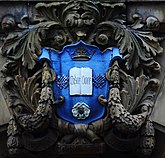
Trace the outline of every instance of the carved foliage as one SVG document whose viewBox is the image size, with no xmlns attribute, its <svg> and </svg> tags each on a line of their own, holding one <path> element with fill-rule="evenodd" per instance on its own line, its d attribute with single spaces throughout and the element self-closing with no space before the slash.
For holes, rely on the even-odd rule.
<svg viewBox="0 0 165 158">
<path fill-rule="evenodd" d="M 154 22 L 158 26 L 158 21 L 152 18 L 147 18 L 147 26 L 141 23 L 141 19 L 139 15 L 134 15 L 135 22 L 131 25 L 126 25 L 125 16 L 125 5 L 122 3 L 103 3 L 88 1 L 71 1 L 67 2 L 39 3 L 35 6 L 38 13 L 34 19 L 29 19 L 25 15 L 22 19 L 22 23 L 17 25 L 16 24 L 13 16 L 6 16 L 2 22 L 3 29 L 6 34 L 1 48 L 1 52 L 8 60 L 4 66 L 2 71 L 6 78 L 5 85 L 9 98 L 9 105 L 13 116 L 9 124 L 8 133 L 8 147 L 12 154 L 22 146 L 28 150 L 37 151 L 45 150 L 56 142 L 58 137 L 58 131 L 64 137 L 59 141 L 62 145 L 67 144 L 73 144 L 78 140 L 79 144 L 85 141 L 89 146 L 95 143 L 103 143 L 102 136 L 105 143 L 116 150 L 125 151 L 133 150 L 131 146 L 135 141 L 144 154 L 150 154 L 154 145 L 154 130 L 153 125 L 149 118 L 154 102 L 156 92 L 159 84 L 158 80 L 152 78 L 153 75 L 151 70 L 157 71 L 161 68 L 158 62 L 155 61 L 154 57 L 162 53 L 163 49 L 160 47 L 158 39 L 152 35 L 152 32 L 146 32 L 143 28 L 154 28 Z M 52 82 L 56 79 L 56 75 L 47 62 L 39 63 L 38 58 L 41 52 L 41 47 L 50 47 L 59 51 L 67 44 L 73 43 L 82 40 L 90 44 L 98 45 L 103 50 L 113 46 L 119 47 L 120 52 L 124 59 L 120 64 L 116 58 L 107 72 L 106 77 L 110 84 L 109 97 L 104 99 L 101 94 L 98 98 L 99 102 L 107 108 L 107 112 L 103 118 L 89 124 L 72 124 L 59 118 L 56 114 L 56 106 L 59 106 L 66 100 L 62 97 L 55 101 L 53 97 Z M 39 147 L 33 148 L 29 146 L 34 140 Z M 134 136 L 138 133 L 141 141 L 138 143 L 139 138 Z M 126 144 L 126 148 L 122 148 L 120 144 Z M 36 138 L 36 134 L 40 136 L 40 140 Z M 42 147 L 43 139 L 46 145 Z M 10 26 L 5 24 L 10 21 Z M 19 140 L 22 135 L 22 141 Z M 125 63 L 125 68 L 122 67 Z"/>
</svg>

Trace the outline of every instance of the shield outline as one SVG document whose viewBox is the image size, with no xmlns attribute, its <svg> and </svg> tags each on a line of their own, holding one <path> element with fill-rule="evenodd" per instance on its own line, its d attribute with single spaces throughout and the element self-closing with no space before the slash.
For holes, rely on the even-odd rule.
<svg viewBox="0 0 165 158">
<path fill-rule="evenodd" d="M 78 43 L 68 45 L 63 48 L 61 52 L 55 52 L 54 50 L 47 48 L 42 48 L 42 53 L 38 60 L 41 60 L 46 59 L 50 64 L 53 69 L 57 75 L 57 77 L 62 75 L 69 76 L 69 70 L 74 67 L 88 67 L 92 68 L 92 70 L 96 71 L 91 75 L 104 75 L 105 77 L 105 74 L 114 59 L 118 58 L 122 59 L 122 57 L 119 52 L 119 49 L 117 48 L 106 49 L 104 52 L 101 52 L 99 48 L 93 45 L 86 44 L 86 43 L 82 41 L 76 42 Z M 62 89 L 57 86 L 57 80 L 55 80 L 53 84 L 53 88 L 55 100 L 61 96 L 65 97 L 65 101 L 63 104 L 56 107 L 56 111 L 58 116 L 63 119 L 69 122 L 76 124 L 88 124 L 99 119 L 103 117 L 106 111 L 105 107 L 99 103 L 98 98 L 101 94 L 102 95 L 106 98 L 108 97 L 109 85 L 107 80 L 105 80 L 105 86 L 102 88 L 96 88 L 93 84 L 93 92 L 92 96 L 70 96 L 69 91 L 69 85 L 63 88 Z M 74 118 L 72 112 L 72 108 L 79 102 L 83 102 L 89 106 L 91 110 L 90 112 L 90 116 L 88 118 L 81 120 Z M 86 54 L 87 58 L 83 60 L 82 58 L 74 60 L 75 52 L 78 47 L 83 47 L 89 52 Z M 100 63 L 99 68 L 97 66 L 98 63 Z M 95 72 L 100 72 L 97 74 L 95 74 Z M 67 63 L 69 66 L 66 67 Z"/>
</svg>

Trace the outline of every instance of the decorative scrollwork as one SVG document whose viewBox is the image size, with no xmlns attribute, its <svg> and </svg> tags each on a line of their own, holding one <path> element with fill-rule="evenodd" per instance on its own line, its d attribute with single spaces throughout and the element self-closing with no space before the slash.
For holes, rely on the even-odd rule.
<svg viewBox="0 0 165 158">
<path fill-rule="evenodd" d="M 140 15 L 133 15 L 134 23 L 130 25 L 125 25 L 125 3 L 119 3 L 95 2 L 82 0 L 83 1 L 77 1 L 45 3 L 39 3 L 35 6 L 37 11 L 37 16 L 33 19 L 28 19 L 27 15 L 22 18 L 22 23 L 17 25 L 13 16 L 9 15 L 5 16 L 2 21 L 2 28 L 4 32 L 3 44 L 1 47 L 1 54 L 8 59 L 2 70 L 6 80 L 4 86 L 8 94 L 8 102 L 12 117 L 9 123 L 8 130 L 8 140 L 7 144 L 9 149 L 12 154 L 16 153 L 21 148 L 25 148 L 32 151 L 42 151 L 55 144 L 57 140 L 63 145 L 73 145 L 77 141 L 81 144 L 89 146 L 104 143 L 116 150 L 123 151 L 136 150 L 131 146 L 136 142 L 135 148 L 147 155 L 151 153 L 154 146 L 154 131 L 153 124 L 149 117 L 151 113 L 159 84 L 159 80 L 153 77 L 153 71 L 158 72 L 161 68 L 160 64 L 154 58 L 163 52 L 163 50 L 157 38 L 153 36 L 152 32 L 142 30 L 142 28 L 147 28 L 151 29 L 159 27 L 159 23 L 155 17 L 148 17 L 146 26 L 142 24 Z M 54 96 L 53 82 L 55 82 L 60 89 L 65 89 L 68 85 L 69 76 L 57 76 L 51 67 L 51 63 L 45 59 L 40 62 L 38 58 L 41 53 L 41 47 L 48 47 L 57 51 L 61 52 L 63 47 L 67 44 L 73 44 L 81 40 L 92 45 L 97 45 L 102 51 L 114 46 L 120 48 L 120 53 L 124 58 L 121 63 L 115 58 L 106 73 L 106 77 L 99 75 L 93 79 L 94 86 L 102 88 L 108 80 L 109 84 L 108 98 L 98 93 L 98 102 L 106 107 L 106 113 L 102 118 L 88 124 L 74 124 L 59 117 L 56 112 L 56 106 L 61 106 L 65 100 L 65 96 L 58 99 Z M 90 108 L 83 103 L 73 106 L 73 115 L 82 119 L 87 118 L 91 113 Z M 78 55 L 82 57 L 86 51 L 79 49 Z M 38 147 L 34 145 L 32 140 L 36 140 Z M 127 144 L 124 149 L 120 144 Z M 31 142 L 35 148 L 28 146 Z M 88 60 L 94 54 L 89 54 Z M 43 142 L 47 145 L 38 145 Z"/>
</svg>

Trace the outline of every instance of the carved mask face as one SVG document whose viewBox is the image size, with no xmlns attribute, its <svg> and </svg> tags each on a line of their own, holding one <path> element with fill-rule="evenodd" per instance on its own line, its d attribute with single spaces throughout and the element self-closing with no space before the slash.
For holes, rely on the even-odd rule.
<svg viewBox="0 0 165 158">
<path fill-rule="evenodd" d="M 93 26 L 97 24 L 99 15 L 97 8 L 95 6 L 91 7 L 90 5 L 90 7 L 84 2 L 78 2 L 73 4 L 75 5 L 70 5 L 66 10 L 65 15 L 67 16 L 64 16 L 65 22 L 65 26 L 70 28 L 79 38 L 81 38 L 85 37 L 92 27 Z"/>
</svg>

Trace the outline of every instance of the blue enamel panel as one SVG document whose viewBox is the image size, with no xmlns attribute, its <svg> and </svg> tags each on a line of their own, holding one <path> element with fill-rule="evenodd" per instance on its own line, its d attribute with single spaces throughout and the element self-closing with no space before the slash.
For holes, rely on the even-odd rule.
<svg viewBox="0 0 165 158">
<path fill-rule="evenodd" d="M 53 85 L 54 89 L 54 96 L 56 100 L 59 96 L 64 96 L 65 98 L 65 102 L 61 105 L 56 107 L 57 113 L 61 118 L 70 122 L 78 124 L 78 123 L 87 124 L 100 118 L 104 115 L 105 111 L 105 107 L 101 105 L 98 101 L 98 95 L 102 95 L 107 98 L 109 85 L 108 84 L 108 83 L 105 79 L 105 74 L 111 63 L 112 59 L 117 58 L 121 58 L 118 48 L 113 48 L 112 50 L 108 49 L 104 52 L 101 52 L 96 46 L 90 45 L 87 44 L 82 41 L 78 42 L 78 43 L 66 46 L 63 48 L 62 52 L 59 53 L 54 51 L 43 48 L 42 50 L 42 54 L 39 58 L 39 60 L 44 59 L 46 59 L 50 61 L 53 68 L 57 75 L 56 82 L 55 80 Z M 81 68 L 87 67 L 92 69 L 93 84 L 92 95 L 70 95 L 69 84 L 69 70 L 74 67 Z M 84 107 L 89 105 L 90 112 L 89 116 L 87 118 L 83 119 L 77 119 L 77 118 L 73 116 L 72 109 L 75 105 L 82 102 L 84 103 Z M 76 55 L 77 48 L 79 48 L 82 47 L 86 50 L 87 50 L 86 54 L 89 58 L 89 60 L 77 60 L 77 58 L 74 58 Z M 98 84 L 97 86 L 97 82 L 99 82 Z"/>
</svg>

